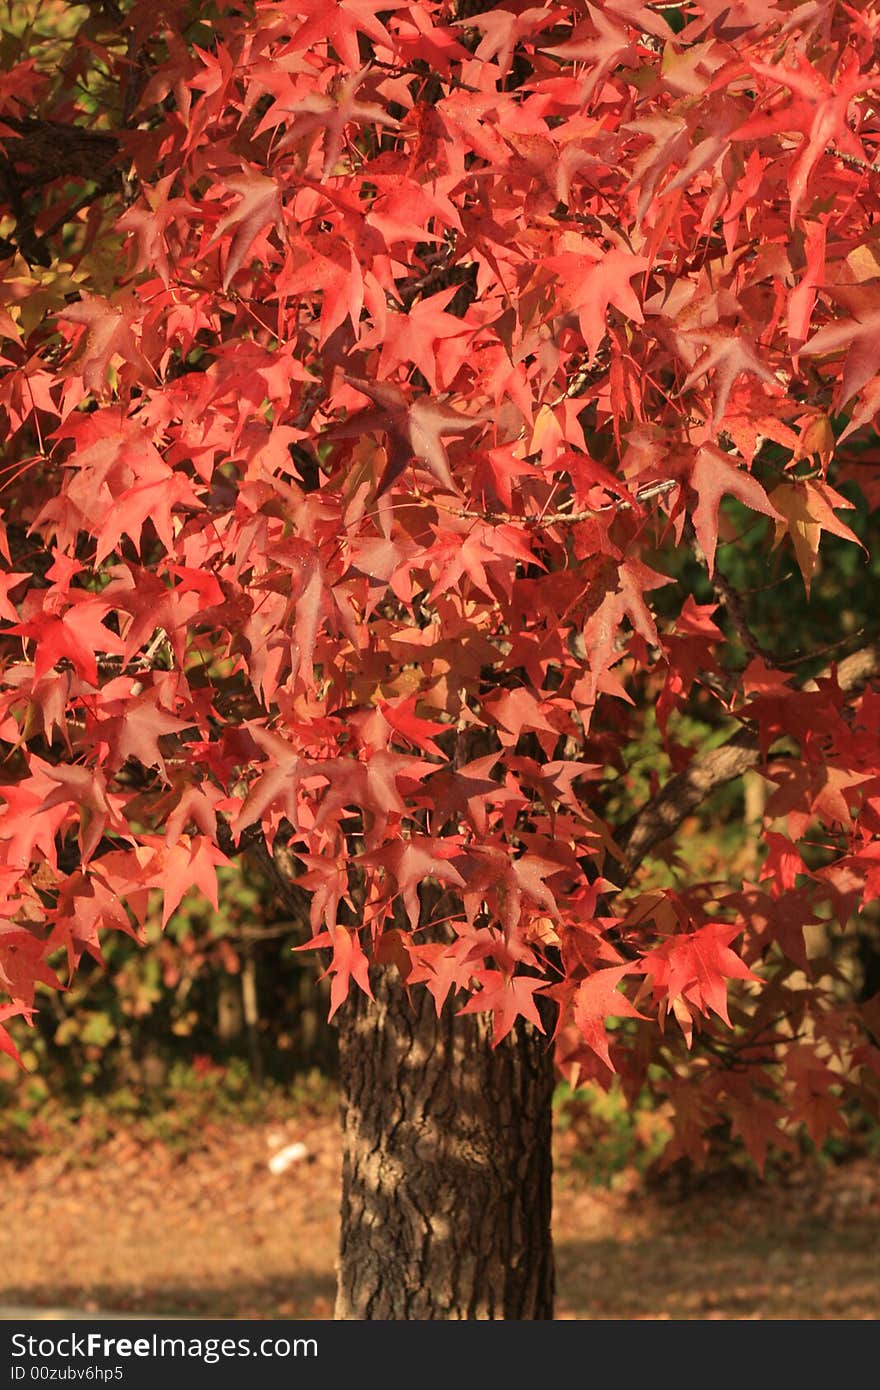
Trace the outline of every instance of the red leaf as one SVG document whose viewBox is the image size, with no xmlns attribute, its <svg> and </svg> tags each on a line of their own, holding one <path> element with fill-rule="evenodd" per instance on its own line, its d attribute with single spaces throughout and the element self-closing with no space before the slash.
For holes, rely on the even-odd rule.
<svg viewBox="0 0 880 1390">
<path fill-rule="evenodd" d="M 609 1017 L 644 1019 L 618 987 L 621 980 L 633 972 L 633 964 L 627 963 L 621 966 L 596 970 L 578 985 L 573 1001 L 574 1021 L 584 1041 L 612 1072 L 614 1068 L 609 1054 L 606 1026 Z"/>
<path fill-rule="evenodd" d="M 280 189 L 275 180 L 258 173 L 255 169 L 245 165 L 241 174 L 226 178 L 226 186 L 239 196 L 239 202 L 222 217 L 215 230 L 215 242 L 231 231 L 232 236 L 227 254 L 222 284 L 225 291 L 243 264 L 247 255 L 257 238 L 267 227 L 274 226 L 280 234 L 285 233 Z"/>
<path fill-rule="evenodd" d="M 546 982 L 520 974 L 509 978 L 498 971 L 485 969 L 480 977 L 482 987 L 458 1013 L 463 1014 L 491 1012 L 493 1016 L 493 1031 L 492 1046 L 496 1047 L 511 1031 L 520 1015 L 533 1024 L 541 1033 L 545 1032 L 537 1007 L 534 996 L 547 988 Z"/>
<path fill-rule="evenodd" d="M 699 498 L 698 504 L 693 513 L 694 529 L 706 559 L 710 574 L 714 573 L 714 566 L 718 535 L 718 513 L 722 497 L 727 494 L 733 496 L 750 508 L 778 521 L 780 516 L 757 480 L 730 461 L 729 457 L 714 445 L 706 445 L 696 454 L 691 475 L 691 483 Z"/>
<path fill-rule="evenodd" d="M 711 923 L 693 932 L 674 936 L 644 955 L 641 962 L 645 972 L 652 977 L 654 994 L 668 1009 L 680 995 L 692 1003 L 706 1016 L 712 1010 L 726 1023 L 730 1023 L 727 1008 L 727 979 L 754 980 L 759 979 L 730 948 L 728 944 L 741 933 L 741 927 L 722 923 Z"/>
<path fill-rule="evenodd" d="M 328 971 L 332 976 L 331 991 L 331 1005 L 328 1019 L 332 1019 L 347 997 L 352 977 L 370 999 L 374 997 L 370 985 L 367 959 L 362 950 L 357 932 L 348 930 L 342 926 L 337 926 L 332 936 L 333 956 Z"/>
</svg>

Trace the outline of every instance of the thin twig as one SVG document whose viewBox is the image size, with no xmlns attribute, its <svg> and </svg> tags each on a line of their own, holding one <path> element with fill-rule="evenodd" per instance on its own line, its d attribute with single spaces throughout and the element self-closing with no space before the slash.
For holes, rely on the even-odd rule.
<svg viewBox="0 0 880 1390">
<path fill-rule="evenodd" d="M 770 667 L 775 667 L 777 663 L 774 655 L 763 646 L 751 630 L 742 596 L 717 566 L 708 577 L 717 597 L 724 608 L 748 656 L 753 659 L 759 659 Z M 708 565 L 698 541 L 692 521 L 688 517 L 684 525 L 683 534 L 708 573 Z"/>
<path fill-rule="evenodd" d="M 632 509 L 633 503 L 623 499 L 599 507 L 574 511 L 563 510 L 543 515 L 524 515 L 505 512 L 488 512 L 472 509 L 456 509 L 456 515 L 493 524 L 512 523 L 522 525 L 534 525 L 573 524 L 587 520 L 608 511 L 624 511 Z M 668 493 L 678 485 L 677 480 L 667 479 L 640 489 L 634 496 L 637 504 Z"/>
<path fill-rule="evenodd" d="M 867 161 L 858 156 L 849 153 L 842 150 L 838 146 L 830 145 L 829 152 L 846 163 L 867 172 L 876 173 L 880 173 L 880 163 Z"/>
</svg>

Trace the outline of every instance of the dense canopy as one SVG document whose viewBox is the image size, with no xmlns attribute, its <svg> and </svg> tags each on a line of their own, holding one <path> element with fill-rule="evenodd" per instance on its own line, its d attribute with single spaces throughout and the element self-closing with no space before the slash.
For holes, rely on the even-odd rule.
<svg viewBox="0 0 880 1390">
<path fill-rule="evenodd" d="M 499 1039 L 519 1014 L 552 1028 L 565 1074 L 658 1086 L 674 1107 L 677 1151 L 698 1156 L 715 1119 L 726 1115 L 758 1161 L 800 1121 L 821 1142 L 849 1096 L 878 1090 L 877 1005 L 858 1003 L 836 949 L 880 894 L 880 702 L 874 634 L 834 630 L 809 596 L 831 539 L 852 587 L 834 602 L 863 612 L 872 563 L 869 516 L 880 496 L 874 417 L 880 405 L 879 9 L 817 0 L 458 5 L 430 0 L 137 1 L 13 5 L 0 84 L 2 517 L 2 772 L 0 977 L 9 1016 L 25 1016 L 113 929 L 137 934 L 157 889 L 166 920 L 190 888 L 215 895 L 217 866 L 243 849 L 271 858 L 287 901 L 309 903 L 313 945 L 326 948 L 334 1011 L 382 959 L 448 1009 L 492 1010 Z M 687 853 L 709 798 L 755 768 L 767 793 L 763 839 L 728 859 Z M 765 634 L 753 619 L 775 596 L 758 593 L 782 559 L 791 570 Z M 635 765 L 652 738 L 650 776 Z"/>
</svg>

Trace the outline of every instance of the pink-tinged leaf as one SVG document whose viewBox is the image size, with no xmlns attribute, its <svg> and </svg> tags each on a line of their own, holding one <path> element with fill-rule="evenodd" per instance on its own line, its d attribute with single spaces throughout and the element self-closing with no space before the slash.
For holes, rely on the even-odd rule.
<svg viewBox="0 0 880 1390">
<path fill-rule="evenodd" d="M 87 389 L 97 396 L 103 395 L 107 387 L 107 374 L 115 357 L 134 368 L 136 379 L 150 381 L 154 379 L 154 372 L 142 351 L 133 329 L 143 315 L 143 311 L 135 299 L 127 297 L 116 303 L 98 296 L 84 294 L 80 301 L 66 307 L 61 317 L 66 321 L 85 326 L 73 357 L 68 364 L 68 370 L 80 374 Z"/>
<path fill-rule="evenodd" d="M 331 1005 L 328 1019 L 332 1019 L 348 995 L 352 978 L 370 999 L 374 998 L 370 984 L 367 959 L 364 953 L 357 932 L 338 925 L 332 937 L 333 957 L 327 972 L 332 976 L 331 987 Z"/>
<path fill-rule="evenodd" d="M 781 390 L 780 383 L 765 362 L 761 361 L 755 346 L 743 337 L 721 330 L 695 332 L 692 336 L 707 344 L 682 385 L 682 390 L 687 391 L 703 377 L 712 374 L 714 400 L 713 427 L 717 430 L 724 417 L 730 395 L 737 378 L 748 372 L 768 384 L 777 395 Z"/>
<path fill-rule="evenodd" d="M 0 1026 L 0 1052 L 10 1057 L 23 1071 L 24 1063 L 6 1028 Z M 20 1004 L 14 1003 L 0 1006 L 0 1025 L 11 1017 L 24 1016 L 30 1025 L 31 1021 L 31 1012 Z"/>
<path fill-rule="evenodd" d="M 493 1031 L 492 1046 L 496 1047 L 511 1031 L 520 1015 L 532 1024 L 541 1032 L 545 1032 L 535 1000 L 535 995 L 548 987 L 545 982 L 530 976 L 516 975 L 509 977 L 496 970 L 484 970 L 480 976 L 482 987 L 458 1013 L 463 1014 L 491 1012 L 493 1016 Z"/>
<path fill-rule="evenodd" d="M 258 236 L 269 227 L 274 227 L 283 236 L 284 226 L 280 187 L 274 179 L 261 174 L 246 166 L 242 173 L 228 177 L 225 185 L 240 197 L 233 208 L 222 217 L 215 230 L 215 242 L 232 232 L 223 278 L 224 291 L 228 288 Z"/>
<path fill-rule="evenodd" d="M 596 970 L 578 985 L 573 1002 L 574 1021 L 585 1043 L 610 1069 L 614 1070 L 609 1051 L 606 1025 L 608 1018 L 644 1018 L 618 987 L 624 978 L 633 973 L 633 964 L 627 963 L 621 966 Z"/>
<path fill-rule="evenodd" d="M 160 844 L 157 849 L 153 882 L 164 891 L 162 923 L 163 928 L 188 891 L 196 887 L 218 910 L 217 866 L 229 864 L 227 857 L 204 836 L 191 837 L 184 835 L 173 845 Z"/>
<path fill-rule="evenodd" d="M 711 923 L 693 932 L 674 935 L 661 945 L 646 953 L 642 960 L 643 970 L 652 977 L 654 996 L 668 1009 L 678 997 L 682 996 L 705 1015 L 712 1011 L 729 1025 L 727 1002 L 727 983 L 728 979 L 753 980 L 759 979 L 730 948 L 730 944 L 742 931 L 741 926 L 722 923 Z"/>
<path fill-rule="evenodd" d="M 705 557 L 710 574 L 714 573 L 714 566 L 718 535 L 718 514 L 722 496 L 729 495 L 735 497 L 750 509 L 761 513 L 776 521 L 782 520 L 758 480 L 731 462 L 730 457 L 714 445 L 707 444 L 696 454 L 690 481 L 698 496 L 698 504 L 693 513 L 694 528 Z"/>
<path fill-rule="evenodd" d="M 325 42 L 332 45 L 344 63 L 351 69 L 358 69 L 362 63 L 357 35 L 363 35 L 393 52 L 393 43 L 390 35 L 378 17 L 379 13 L 388 13 L 388 5 L 381 0 L 297 0 L 295 13 L 306 16 L 304 21 L 293 33 L 290 42 L 295 49 L 305 51 Z"/>
<path fill-rule="evenodd" d="M 376 403 L 376 409 L 360 412 L 343 426 L 336 427 L 334 433 L 361 436 L 366 429 L 377 428 L 388 433 L 391 444 L 387 466 L 378 486 L 378 494 L 385 492 L 400 475 L 411 460 L 422 463 L 439 483 L 453 494 L 462 492 L 450 471 L 448 454 L 442 440 L 449 436 L 462 436 L 485 421 L 487 413 L 472 418 L 426 397 L 408 398 L 400 388 L 387 383 L 374 383 L 347 376 L 350 385 Z"/>
</svg>

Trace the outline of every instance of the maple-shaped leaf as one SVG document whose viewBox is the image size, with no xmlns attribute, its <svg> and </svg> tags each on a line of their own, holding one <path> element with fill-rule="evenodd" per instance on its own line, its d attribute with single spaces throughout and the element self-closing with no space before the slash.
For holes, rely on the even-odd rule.
<svg viewBox="0 0 880 1390">
<path fill-rule="evenodd" d="M 298 543 L 287 562 L 292 574 L 290 597 L 294 604 L 295 621 L 291 638 L 291 665 L 307 688 L 314 688 L 314 654 L 319 627 L 329 608 L 324 571 L 319 552 L 314 548 Z M 272 555 L 280 555 L 277 549 Z"/>
<path fill-rule="evenodd" d="M 690 481 L 699 499 L 693 514 L 693 525 L 710 573 L 714 573 L 714 566 L 718 535 L 718 513 L 722 497 L 726 495 L 734 496 L 746 506 L 777 521 L 782 520 L 758 480 L 731 461 L 730 457 L 715 445 L 706 444 L 699 450 L 694 458 Z"/>
<path fill-rule="evenodd" d="M 456 20 L 456 24 L 469 28 L 477 28 L 483 35 L 474 55 L 478 61 L 487 62 L 495 57 L 501 76 L 506 76 L 510 70 L 515 48 L 520 41 L 546 27 L 546 22 L 555 13 L 550 6 L 529 8 L 516 13 L 504 8 L 494 8 L 482 13 L 478 12 Z"/>
<path fill-rule="evenodd" d="M 454 315 L 444 312 L 446 306 L 457 292 L 457 285 L 414 303 L 407 313 L 389 313 L 381 337 L 382 345 L 377 374 L 384 379 L 400 364 L 415 365 L 426 379 L 433 392 L 445 387 L 454 377 L 467 355 L 467 339 L 473 336 L 474 328 Z M 438 383 L 438 345 L 442 342 L 448 344 L 454 339 L 459 340 L 452 360 L 444 360 L 443 381 Z M 372 346 L 372 335 L 361 338 L 361 348 Z"/>
<path fill-rule="evenodd" d="M 817 222 L 811 221 L 805 224 L 805 268 L 800 280 L 788 299 L 788 335 L 795 348 L 799 348 L 806 340 L 819 289 L 825 277 L 825 265 L 827 224 L 823 219 Z"/>
<path fill-rule="evenodd" d="M 426 759 L 398 754 L 384 748 L 376 748 L 366 760 L 342 756 L 312 763 L 312 771 L 316 778 L 325 779 L 329 785 L 323 794 L 315 821 L 315 829 L 321 830 L 340 821 L 353 806 L 363 813 L 365 825 L 365 843 L 369 851 L 381 844 L 391 817 L 404 817 L 408 811 L 403 795 L 411 794 L 417 789 L 419 781 L 429 775 L 433 766 Z M 407 780 L 402 789 L 398 786 L 398 778 Z"/>
<path fill-rule="evenodd" d="M 348 317 L 353 331 L 357 331 L 364 302 L 363 276 L 353 249 L 340 238 L 325 235 L 313 238 L 307 251 L 301 253 L 294 248 L 297 263 L 286 266 L 278 278 L 276 290 L 271 297 L 287 302 L 295 296 L 314 298 L 320 293 L 321 308 L 318 347 L 322 348 Z"/>
<path fill-rule="evenodd" d="M 62 612 L 41 611 L 26 622 L 18 623 L 6 629 L 6 633 L 26 637 L 34 640 L 34 679 L 38 682 L 45 673 L 64 659 L 69 660 L 79 676 L 93 686 L 98 684 L 97 653 L 120 654 L 123 647 L 118 637 L 103 621 L 110 611 L 110 605 L 102 598 L 80 591 L 71 591 L 70 605 Z"/>
<path fill-rule="evenodd" d="M 602 8 L 588 3 L 584 6 L 590 18 L 577 24 L 563 42 L 541 50 L 569 62 L 587 64 L 587 75 L 583 80 L 580 97 L 581 103 L 585 105 L 596 91 L 607 74 L 615 67 L 635 61 L 637 49 L 635 41 L 625 26 L 605 12 L 606 6 Z"/>
<path fill-rule="evenodd" d="M 166 634 L 177 663 L 183 667 L 190 624 L 199 612 L 204 599 L 183 584 L 171 588 L 152 571 L 135 566 L 117 565 L 108 571 L 113 577 L 101 596 L 112 605 L 119 618 L 122 635 L 121 653 L 127 663 L 141 647 L 152 639 L 159 628 Z"/>
<path fill-rule="evenodd" d="M 506 976 L 500 971 L 485 970 L 480 975 L 481 989 L 457 1012 L 462 1015 L 481 1012 L 491 1012 L 493 1016 L 493 1028 L 492 1047 L 496 1047 L 511 1031 L 520 1015 L 533 1024 L 541 1033 L 545 1032 L 535 1000 L 535 995 L 547 989 L 547 983 L 534 977 L 522 975 Z"/>
<path fill-rule="evenodd" d="M 299 824 L 298 802 L 303 780 L 308 773 L 309 763 L 286 740 L 269 730 L 254 725 L 250 732 L 255 742 L 267 757 L 268 768 L 251 786 L 233 826 L 236 836 L 262 818 L 268 809 L 274 808 L 280 811 L 295 829 Z"/>
<path fill-rule="evenodd" d="M 217 809 L 229 810 L 228 802 L 219 790 L 206 780 L 202 783 L 190 783 L 184 786 L 181 793 L 178 781 L 170 795 L 177 798 L 176 802 L 165 823 L 165 842 L 171 846 L 178 841 L 189 823 L 193 823 L 207 839 L 216 840 L 218 832 Z"/>
<path fill-rule="evenodd" d="M 613 305 L 634 322 L 643 324 L 644 318 L 639 300 L 630 283 L 634 276 L 650 268 L 650 262 L 645 258 L 620 249 L 613 249 L 603 253 L 597 248 L 591 248 L 591 254 L 568 252 L 545 260 L 542 265 L 558 278 L 560 298 L 566 307 L 577 313 L 582 335 L 586 344 L 589 358 L 593 360 L 606 332 L 606 316 L 609 305 Z"/>
<path fill-rule="evenodd" d="M 107 828 L 130 840 L 129 826 L 122 813 L 125 799 L 108 788 L 108 781 L 101 769 L 72 764 L 54 766 L 32 757 L 31 763 L 54 787 L 43 800 L 43 811 L 59 805 L 76 810 L 79 818 L 79 842 L 82 863 L 88 860 L 94 852 Z"/>
<path fill-rule="evenodd" d="M 409 743 L 434 756 L 443 757 L 443 751 L 434 740 L 433 735 L 448 733 L 451 725 L 424 719 L 415 714 L 418 702 L 418 695 L 414 694 L 381 704 L 381 708 L 384 718 L 394 731 Z"/>
<path fill-rule="evenodd" d="M 741 932 L 741 926 L 724 923 L 711 923 L 693 932 L 674 935 L 642 957 L 642 967 L 652 979 L 654 996 L 666 1008 L 670 1008 L 680 994 L 707 1016 L 711 1009 L 730 1027 L 727 1003 L 727 979 L 754 980 L 759 979 L 730 948 L 730 944 Z"/>
<path fill-rule="evenodd" d="M 845 1118 L 841 1114 L 834 1094 L 840 1084 L 840 1076 L 816 1052 L 815 1047 L 805 1043 L 794 1043 L 786 1049 L 784 1060 L 786 1078 L 791 1090 L 788 1112 L 789 1118 L 805 1126 L 814 1144 L 819 1148 L 832 1132 L 847 1134 L 848 1130 Z"/>
<path fill-rule="evenodd" d="M 81 374 L 85 388 L 100 397 L 107 387 L 107 375 L 113 359 L 117 357 L 134 369 L 135 379 L 149 381 L 154 380 L 154 373 L 134 333 L 134 325 L 143 319 L 143 309 L 132 296 L 123 297 L 116 303 L 96 295 L 83 294 L 78 302 L 67 306 L 59 318 L 83 326 L 85 330 L 68 365 L 68 371 Z"/>
<path fill-rule="evenodd" d="M 369 979 L 368 962 L 360 943 L 358 933 L 338 925 L 332 935 L 333 956 L 327 973 L 332 976 L 329 1020 L 331 1020 L 348 995 L 352 978 L 370 999 L 374 998 Z"/>
<path fill-rule="evenodd" d="M 307 18 L 292 34 L 290 41 L 293 48 L 300 51 L 311 48 L 325 41 L 330 44 L 349 69 L 360 69 L 361 55 L 357 35 L 362 34 L 393 53 L 394 43 L 386 28 L 377 16 L 381 13 L 388 14 L 394 7 L 388 5 L 387 0 L 296 0 L 295 11 Z"/>
<path fill-rule="evenodd" d="M 421 913 L 421 906 L 417 888 L 429 877 L 441 883 L 460 888 L 467 886 L 460 872 L 450 860 L 460 853 L 456 843 L 428 836 L 414 836 L 408 840 L 399 840 L 360 856 L 358 861 L 365 865 L 381 868 L 391 875 L 402 898 L 413 931 L 418 927 Z"/>
<path fill-rule="evenodd" d="M 170 283 L 171 267 L 166 237 L 169 229 L 177 228 L 184 215 L 197 213 L 197 206 L 184 197 L 169 197 L 170 191 L 178 176 L 176 170 L 153 183 L 141 185 L 141 198 L 124 212 L 116 224 L 117 228 L 131 236 L 134 242 L 134 269 L 140 272 L 156 272 L 167 287 Z"/>
<path fill-rule="evenodd" d="M 727 901 L 739 911 L 748 928 L 750 942 L 760 951 L 775 946 L 809 976 L 811 970 L 804 929 L 818 923 L 814 893 L 807 889 L 788 888 L 778 896 L 771 897 L 768 893 L 745 884 L 741 893 L 731 894 Z"/>
<path fill-rule="evenodd" d="M 0 838 L 3 848 L 2 858 L 5 864 L 23 869 L 31 862 L 45 861 L 54 868 L 58 868 L 56 838 L 69 815 L 67 806 L 56 802 L 48 812 L 44 802 L 54 786 L 37 764 L 32 776 L 17 783 L 0 787 L 0 796 L 7 805 L 0 822 Z"/>
<path fill-rule="evenodd" d="M 753 73 L 772 82 L 784 84 L 793 94 L 790 106 L 777 103 L 770 118 L 778 130 L 800 129 L 804 136 L 788 174 L 790 198 L 790 223 L 793 228 L 812 173 L 830 146 L 842 147 L 846 153 L 857 159 L 864 159 L 865 151 L 854 134 L 847 118 L 851 101 L 857 94 L 880 87 L 880 80 L 872 73 L 862 74 L 860 58 L 853 48 L 847 48 L 843 53 L 832 84 L 816 66 L 808 62 L 804 54 L 798 54 L 795 67 L 753 61 L 750 66 Z M 748 129 L 747 125 L 737 132 L 741 139 Z"/>
<path fill-rule="evenodd" d="M 204 836 L 182 835 L 174 845 L 167 845 L 162 841 L 157 841 L 153 866 L 152 884 L 162 889 L 164 895 L 162 921 L 163 928 L 187 892 L 197 887 L 218 911 L 217 866 L 229 864 L 228 858 Z"/>
<path fill-rule="evenodd" d="M 101 711 L 108 716 L 100 721 L 100 734 L 109 747 L 111 766 L 118 767 L 130 757 L 145 767 L 157 767 L 166 776 L 165 762 L 157 741 L 163 736 L 178 733 L 191 726 L 191 722 L 177 717 L 162 702 L 172 696 L 159 682 L 132 698 L 129 680 L 122 678 L 119 698 L 105 701 Z"/>
<path fill-rule="evenodd" d="M 755 375 L 778 393 L 781 389 L 780 383 L 767 365 L 760 358 L 754 345 L 742 336 L 723 329 L 692 330 L 683 335 L 705 343 L 705 347 L 682 385 L 682 390 L 687 391 L 702 377 L 712 373 L 714 394 L 713 427 L 717 430 L 724 417 L 731 392 L 737 378 L 744 373 Z"/>
<path fill-rule="evenodd" d="M 59 988 L 59 981 L 44 959 L 47 952 L 46 943 L 27 929 L 12 922 L 0 920 L 0 988 L 13 999 L 29 1008 L 34 1004 L 35 987 L 38 982 L 50 988 Z"/>
<path fill-rule="evenodd" d="M 414 4 L 407 14 L 399 11 L 395 17 L 395 29 L 394 38 L 403 69 L 410 68 L 415 59 L 427 63 L 431 71 L 449 78 L 452 62 L 468 61 L 469 51 L 457 40 L 451 29 L 442 24 L 442 15 L 438 10 L 433 16 L 424 8 Z M 441 22 L 436 24 L 432 21 L 436 18 Z"/>
<path fill-rule="evenodd" d="M 777 521 L 776 530 L 776 545 L 786 533 L 790 534 L 806 591 L 809 596 L 811 581 L 816 569 L 820 542 L 823 529 L 857 545 L 862 544 L 852 530 L 836 517 L 833 508 L 854 508 L 854 504 L 821 480 L 805 479 L 783 482 L 769 494 L 768 500 L 784 520 Z"/>
<path fill-rule="evenodd" d="M 122 536 L 127 534 L 140 549 L 144 526 L 149 521 L 168 552 L 174 549 L 174 507 L 182 505 L 197 511 L 202 506 L 192 484 L 181 470 L 171 468 L 151 441 L 145 429 L 134 421 L 121 419 L 118 409 L 100 411 L 74 422 L 66 422 L 56 433 L 56 437 L 72 439 L 76 445 L 62 490 L 47 501 L 34 522 L 34 527 L 56 535 L 59 547 L 74 545 L 80 530 L 95 535 L 95 564 L 99 564 L 118 546 Z"/>
<path fill-rule="evenodd" d="M 353 911 L 353 904 L 349 896 L 347 864 L 335 857 L 324 855 L 312 855 L 299 851 L 296 859 L 305 866 L 305 873 L 299 874 L 294 882 L 311 893 L 309 914 L 311 927 L 315 935 L 312 941 L 293 948 L 297 950 L 312 949 L 317 946 L 330 944 L 337 926 L 338 910 L 341 903 L 346 902 Z M 329 930 L 322 935 L 320 929 L 322 922 Z"/>
<path fill-rule="evenodd" d="M 283 211 L 280 186 L 273 178 L 268 177 L 245 165 L 240 174 L 227 176 L 224 185 L 240 198 L 233 208 L 222 217 L 215 228 L 212 245 L 231 231 L 232 235 L 224 270 L 223 287 L 226 291 L 258 236 L 268 227 L 275 227 L 282 238 L 284 233 Z"/>
<path fill-rule="evenodd" d="M 420 397 L 410 400 L 401 388 L 389 383 L 371 382 L 346 375 L 346 381 L 356 390 L 375 402 L 377 409 L 358 412 L 342 425 L 334 426 L 332 434 L 358 437 L 367 429 L 380 429 L 388 435 L 391 443 L 387 466 L 377 488 L 378 495 L 384 493 L 401 474 L 412 459 L 421 462 L 441 485 L 451 492 L 460 494 L 462 490 L 453 479 L 443 439 L 448 436 L 460 436 L 486 422 L 487 413 L 469 417 L 440 402 Z"/>
<path fill-rule="evenodd" d="M 25 572 L 7 572 L 0 575 L 0 619 L 16 623 L 20 616 L 8 596 L 10 591 L 15 588 L 23 581 L 31 577 Z"/>
<path fill-rule="evenodd" d="M 515 528 L 502 526 L 490 527 L 469 523 L 464 533 L 453 525 L 446 529 L 435 528 L 438 538 L 426 556 L 436 577 L 429 596 L 431 602 L 439 595 L 461 587 L 461 578 L 467 576 L 475 588 L 490 597 L 499 585 L 510 593 L 516 572 L 515 561 L 542 564 L 535 560 L 527 540 Z M 506 555 L 513 563 L 503 563 Z"/>
<path fill-rule="evenodd" d="M 572 693 L 578 705 L 588 708 L 593 705 L 610 668 L 624 653 L 617 640 L 623 618 L 627 617 L 635 632 L 651 645 L 659 645 L 659 638 L 653 616 L 645 601 L 645 595 L 656 588 L 667 584 L 671 581 L 635 559 L 619 565 L 616 584 L 611 584 L 584 625 L 584 643 L 590 669 L 583 681 L 578 683 Z M 621 698 L 628 699 L 625 691 L 618 686 L 616 692 Z"/>
<path fill-rule="evenodd" d="M 551 745 L 555 744 L 560 735 L 560 728 L 548 719 L 548 714 L 554 710 L 553 702 L 539 699 L 534 693 L 522 685 L 513 689 L 493 692 L 483 700 L 483 707 L 485 711 L 499 728 L 499 737 L 504 745 L 514 745 L 524 730 L 549 733 Z"/>
<path fill-rule="evenodd" d="M 819 816 L 827 825 L 853 826 L 853 811 L 850 803 L 859 795 L 857 790 L 869 779 L 869 775 L 831 764 L 801 763 L 792 768 L 782 766 L 773 768 L 772 779 L 779 784 L 765 806 L 768 817 L 787 815 L 790 833 L 797 839 L 803 835 L 814 816 Z"/>
<path fill-rule="evenodd" d="M 799 357 L 835 357 L 846 351 L 842 372 L 835 386 L 835 403 L 839 410 L 880 371 L 880 289 L 875 283 L 863 286 L 834 286 L 834 297 L 845 304 L 852 317 L 833 321 L 818 330 L 799 350 Z"/>
<path fill-rule="evenodd" d="M 486 948 L 471 935 L 467 934 L 458 937 L 451 943 L 430 942 L 426 943 L 406 943 L 411 963 L 406 984 L 424 983 L 434 999 L 438 1018 L 450 991 L 457 991 L 467 985 L 474 971 L 474 963 L 482 958 Z"/>
<path fill-rule="evenodd" d="M 731 1137 L 739 1137 L 756 1166 L 759 1174 L 763 1175 L 768 1149 L 773 1148 L 796 1154 L 797 1148 L 794 1138 L 779 1127 L 781 1122 L 787 1118 L 786 1108 L 777 1102 L 758 1093 L 747 1082 L 740 1094 L 725 1095 L 725 1111 L 730 1117 L 730 1127 Z"/>
<path fill-rule="evenodd" d="M 284 135 L 276 142 L 275 151 L 279 153 L 307 137 L 319 133 L 323 134 L 324 154 L 321 181 L 326 180 L 333 171 L 344 144 L 346 127 L 354 122 L 398 130 L 399 122 L 377 103 L 360 100 L 356 94 L 372 70 L 369 65 L 333 84 L 326 93 L 313 92 L 289 104 L 280 103 L 267 114 L 258 130 L 278 125 L 285 114 L 290 117 Z"/>
<path fill-rule="evenodd" d="M 606 1025 L 609 1018 L 645 1018 L 618 988 L 622 980 L 633 972 L 634 965 L 628 962 L 623 965 L 595 970 L 577 986 L 573 1002 L 574 1021 L 585 1043 L 605 1064 L 611 1071 L 615 1070 L 610 1057 Z"/>
<path fill-rule="evenodd" d="M 14 1002 L 0 1006 L 0 1052 L 10 1057 L 20 1068 L 25 1069 L 24 1063 L 7 1029 L 3 1026 L 10 1017 L 24 1016 L 27 1022 L 31 1023 L 31 1012 L 20 1003 Z"/>
<path fill-rule="evenodd" d="M 520 793 L 488 776 L 500 758 L 497 752 L 462 765 L 454 771 L 439 769 L 432 774 L 430 784 L 432 800 L 431 828 L 442 830 L 449 822 L 466 817 L 479 836 L 486 833 L 488 821 L 488 806 L 496 803 L 515 802 L 523 804 L 524 799 Z"/>
</svg>

